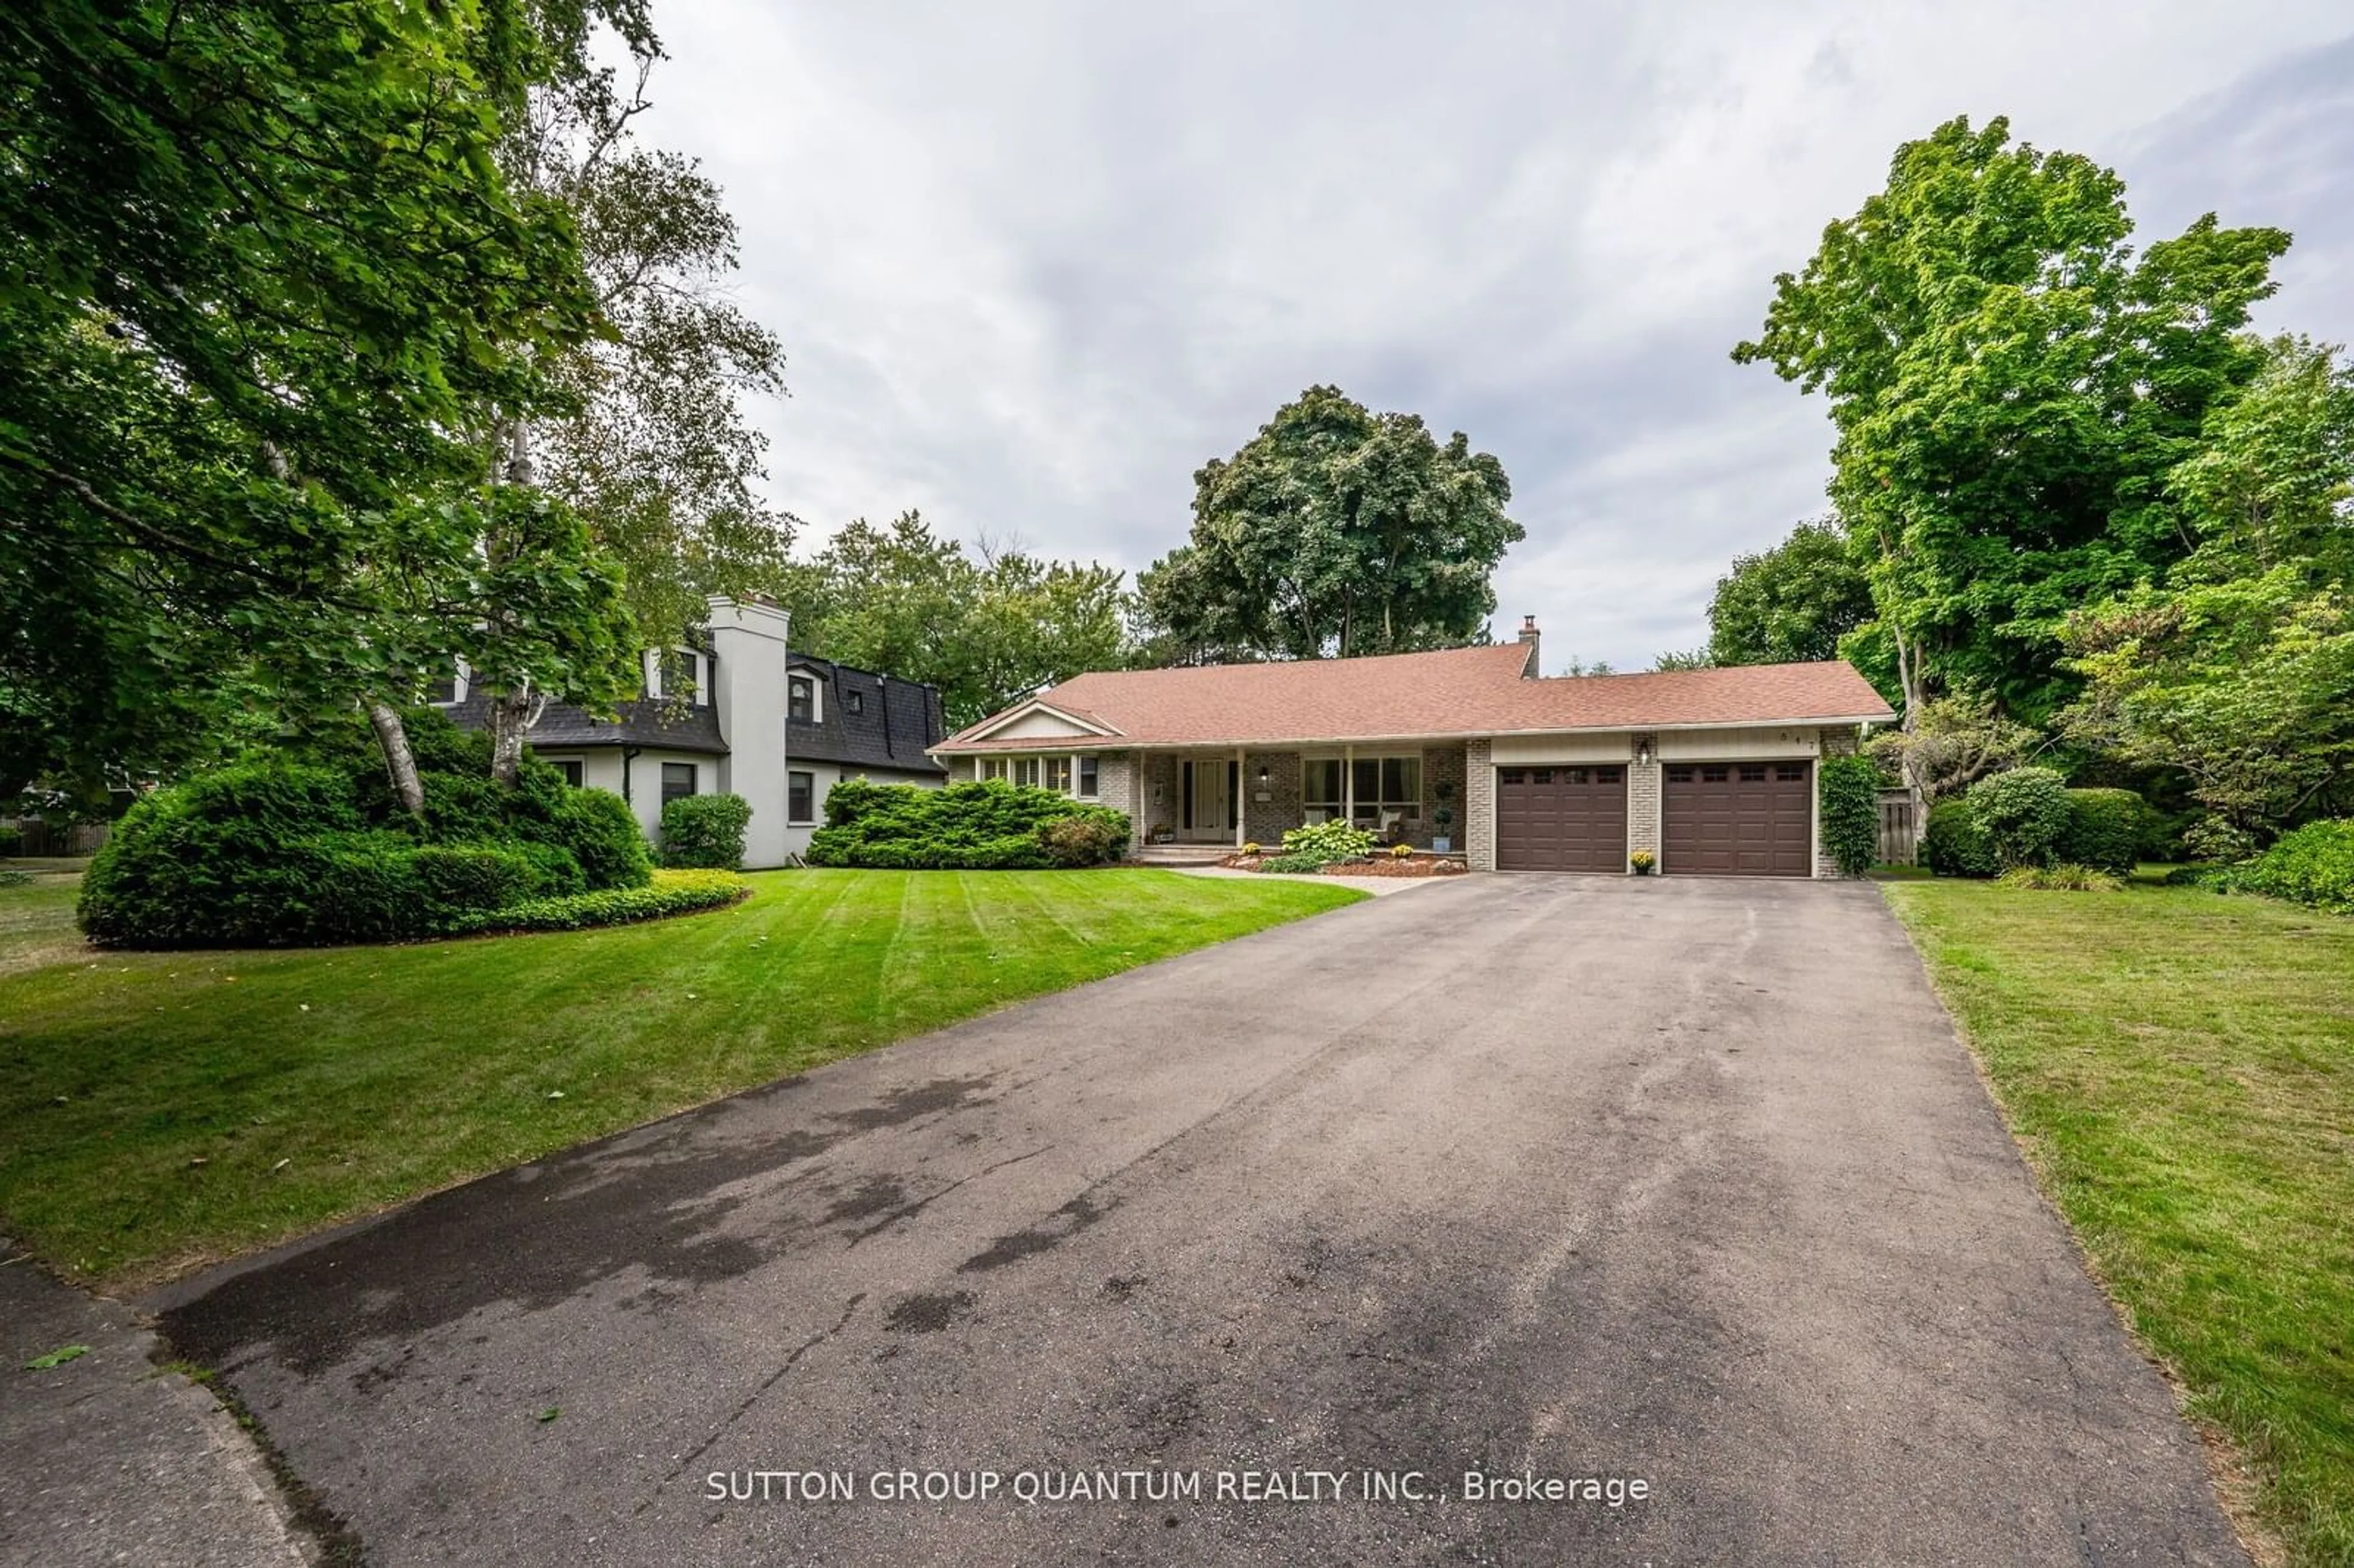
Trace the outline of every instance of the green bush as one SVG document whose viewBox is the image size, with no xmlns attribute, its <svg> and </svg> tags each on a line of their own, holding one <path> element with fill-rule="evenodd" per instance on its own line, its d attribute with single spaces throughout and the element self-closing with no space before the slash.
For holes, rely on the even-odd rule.
<svg viewBox="0 0 2354 1568">
<path fill-rule="evenodd" d="M 660 820 L 663 863 L 667 867 L 738 870 L 742 864 L 746 832 L 753 812 L 750 804 L 742 797 L 732 793 L 686 796 L 666 802 Z"/>
<path fill-rule="evenodd" d="M 1936 875 L 1988 879 L 2001 870 L 1967 799 L 1954 799 L 1938 802 L 1928 810 L 1918 849 L 1922 862 Z"/>
<path fill-rule="evenodd" d="M 2229 880 L 2236 887 L 2339 913 L 2354 915 L 2354 820 L 2315 821 L 2285 835 L 2255 860 L 2232 869 Z"/>
<path fill-rule="evenodd" d="M 1329 863 L 1315 853 L 1285 853 L 1263 858 L 1256 868 L 1258 872 L 1269 874 L 1310 874 L 1320 872 Z"/>
<path fill-rule="evenodd" d="M 1040 846 L 1049 862 L 1060 868 L 1079 868 L 1111 863 L 1122 857 L 1127 850 L 1127 818 L 1112 811 L 1058 817 L 1040 825 L 1035 833 Z"/>
<path fill-rule="evenodd" d="M 1975 819 L 1999 864 L 2004 869 L 2052 863 L 2070 821 L 2068 792 L 2062 776 L 2050 768 L 2024 766 L 1996 774 L 1974 783 L 1967 795 Z"/>
<path fill-rule="evenodd" d="M 646 920 L 718 907 L 735 903 L 750 894 L 750 885 L 732 872 L 705 868 L 658 871 L 648 885 L 592 891 L 564 897 L 535 900 L 497 909 L 472 912 L 451 922 L 450 934 L 577 930 Z"/>
<path fill-rule="evenodd" d="M 2121 877 L 2106 869 L 2082 864 L 2063 863 L 2049 866 L 2020 866 L 2004 872 L 1997 880 L 2000 885 L 2031 890 L 2103 892 L 2118 892 L 2125 886 Z"/>
<path fill-rule="evenodd" d="M 457 917 L 514 904 L 645 884 L 649 872 L 644 843 L 626 804 L 606 792 L 569 789 L 552 768 L 527 763 L 520 787 L 505 791 L 483 779 L 424 772 L 428 808 L 422 821 L 397 809 L 374 753 L 321 748 L 311 761 L 265 760 L 221 769 L 146 796 L 127 812 L 90 864 L 78 907 L 83 931 L 102 945 L 154 948 L 332 944 L 426 937 L 445 932 Z M 474 749 L 435 739 L 420 749 L 428 757 Z"/>
<path fill-rule="evenodd" d="M 1843 875 L 1854 878 L 1867 874 L 1878 857 L 1882 772 L 1872 760 L 1861 755 L 1826 758 L 1818 768 L 1819 804 L 1822 848 L 1833 857 Z"/>
<path fill-rule="evenodd" d="M 20 886 L 29 885 L 33 879 L 32 872 L 20 868 L 0 868 L 0 886 Z"/>
<path fill-rule="evenodd" d="M 425 845 L 408 852 L 409 867 L 429 906 L 428 917 L 433 929 L 444 929 L 446 918 L 465 912 L 496 909 L 535 899 L 576 895 L 585 891 L 585 880 L 577 861 L 567 852 L 554 845 L 516 842 L 457 845 Z"/>
<path fill-rule="evenodd" d="M 2123 876 L 2136 867 L 2147 831 L 2147 808 L 2139 793 L 2124 789 L 2073 789 L 2066 791 L 2068 820 L 2055 849 L 2060 863 L 2099 868 Z"/>
<path fill-rule="evenodd" d="M 936 789 L 850 780 L 833 786 L 826 799 L 826 825 L 813 833 L 808 857 L 816 865 L 896 869 L 1042 869 L 1055 865 L 1041 830 L 1050 823 L 1075 819 L 1097 824 L 1091 839 L 1107 860 L 1119 853 L 1129 840 L 1129 822 L 1123 813 L 1076 801 L 1057 793 L 996 781 L 959 783 Z"/>
<path fill-rule="evenodd" d="M 0 856 L 8 856 L 16 854 L 22 847 L 22 832 L 14 822 L 0 822 Z"/>
<path fill-rule="evenodd" d="M 522 821 L 515 825 L 519 836 L 565 850 L 581 869 L 588 891 L 646 886 L 652 874 L 652 853 L 630 805 L 618 795 L 603 789 L 567 788 L 544 819 Z"/>
<path fill-rule="evenodd" d="M 1310 862 L 1309 868 L 1363 860 L 1371 854 L 1377 840 L 1373 832 L 1353 826 L 1348 820 L 1337 818 L 1285 832 L 1280 860 Z"/>
</svg>

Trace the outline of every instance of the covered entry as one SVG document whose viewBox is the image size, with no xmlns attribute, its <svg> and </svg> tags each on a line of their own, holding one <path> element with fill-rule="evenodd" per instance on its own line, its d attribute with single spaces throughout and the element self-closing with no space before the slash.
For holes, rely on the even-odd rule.
<svg viewBox="0 0 2354 1568">
<path fill-rule="evenodd" d="M 1621 765 L 1499 768 L 1497 777 L 1497 864 L 1500 869 L 1623 873 L 1628 867 L 1627 769 Z"/>
<path fill-rule="evenodd" d="M 1660 868 L 1664 874 L 1807 877 L 1814 874 L 1812 763 L 1800 761 L 1671 764 L 1665 768 Z"/>
</svg>

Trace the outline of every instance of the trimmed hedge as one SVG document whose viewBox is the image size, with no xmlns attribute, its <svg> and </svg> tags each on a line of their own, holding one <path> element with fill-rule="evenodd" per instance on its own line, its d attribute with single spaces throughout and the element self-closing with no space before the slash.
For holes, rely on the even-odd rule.
<svg viewBox="0 0 2354 1568">
<path fill-rule="evenodd" d="M 1977 823 L 2001 868 L 2052 864 L 2070 821 L 2068 793 L 2062 775 L 2047 768 L 2021 767 L 1997 773 L 1972 785 L 1966 798 Z"/>
<path fill-rule="evenodd" d="M 506 789 L 482 777 L 426 769 L 436 761 L 487 767 L 487 744 L 428 712 L 410 720 L 427 804 L 421 820 L 397 809 L 376 753 L 335 736 L 301 759 L 272 758 L 224 768 L 151 794 L 128 811 L 90 863 L 77 911 L 85 934 L 102 945 L 158 948 L 334 944 L 429 937 L 464 928 L 474 916 L 514 906 L 646 885 L 651 870 L 646 846 L 627 804 L 605 791 L 571 789 L 553 768 L 526 758 L 517 787 Z"/>
<path fill-rule="evenodd" d="M 692 795 L 671 800 L 664 807 L 660 820 L 663 863 L 670 868 L 741 869 L 746 832 L 753 813 L 752 806 L 738 794 Z"/>
<path fill-rule="evenodd" d="M 726 906 L 748 896 L 751 885 L 731 871 L 704 869 L 658 871 L 647 886 L 595 891 L 473 912 L 451 923 L 449 934 L 477 934 L 564 931 L 636 922 Z"/>
<path fill-rule="evenodd" d="M 2131 873 L 2138 862 L 2140 850 L 2149 832 L 2147 808 L 2139 793 L 2125 789 L 2073 789 L 2066 791 L 2068 818 L 2054 852 L 2059 863 L 2094 868 L 2123 875 Z"/>
<path fill-rule="evenodd" d="M 2316 821 L 2284 836 L 2260 856 L 2230 871 L 2230 882 L 2235 887 L 2343 914 L 2354 914 L 2354 820 Z"/>
<path fill-rule="evenodd" d="M 1833 857 L 1843 876 L 1859 877 L 1868 873 L 1878 857 L 1882 776 L 1879 767 L 1868 757 L 1841 756 L 1825 758 L 1818 768 L 1819 817 L 1822 848 Z"/>
<path fill-rule="evenodd" d="M 1966 799 L 1952 799 L 1931 805 L 1924 825 L 1919 849 L 1921 861 L 1936 875 L 1969 878 L 1991 878 L 2001 869 Z"/>
<path fill-rule="evenodd" d="M 1121 812 L 1069 800 L 1059 793 L 998 781 L 955 783 L 938 789 L 846 780 L 832 787 L 826 798 L 826 825 L 813 833 L 807 859 L 816 865 L 889 869 L 1031 869 L 1103 863 L 1124 855 L 1129 835 L 1129 820 Z M 1054 827 L 1066 821 L 1090 824 L 1082 830 Z"/>
</svg>

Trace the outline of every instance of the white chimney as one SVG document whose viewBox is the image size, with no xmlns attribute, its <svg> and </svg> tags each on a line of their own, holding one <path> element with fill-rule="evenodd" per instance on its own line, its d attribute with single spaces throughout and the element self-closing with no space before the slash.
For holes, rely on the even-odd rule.
<svg viewBox="0 0 2354 1568">
<path fill-rule="evenodd" d="M 720 764 L 720 789 L 742 796 L 752 808 L 745 842 L 745 866 L 751 869 L 779 867 L 786 863 L 788 815 L 786 737 L 789 612 L 769 603 L 737 601 L 716 595 L 709 601 L 709 620 L 715 651 L 714 704 L 728 754 Z"/>
</svg>

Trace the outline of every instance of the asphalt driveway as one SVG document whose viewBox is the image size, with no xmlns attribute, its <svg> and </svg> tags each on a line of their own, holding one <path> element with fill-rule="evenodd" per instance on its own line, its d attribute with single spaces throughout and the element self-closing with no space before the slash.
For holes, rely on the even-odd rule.
<svg viewBox="0 0 2354 1568">
<path fill-rule="evenodd" d="M 1016 1008 L 451 1192 L 297 1252 L 171 1292 L 164 1325 L 182 1352 L 221 1370 L 293 1466 L 380 1564 L 1252 1563 L 2244 1564 L 2162 1381 L 2136 1354 L 2029 1180 L 1903 935 L 1868 886 L 1491 875 L 1364 904 Z M 878 1500 L 874 1475 L 900 1472 L 993 1472 L 998 1490 L 980 1500 Z M 1573 1482 L 1561 1500 L 1471 1498 L 1468 1471 Z"/>
</svg>

